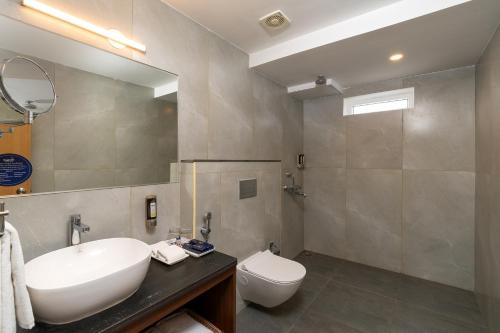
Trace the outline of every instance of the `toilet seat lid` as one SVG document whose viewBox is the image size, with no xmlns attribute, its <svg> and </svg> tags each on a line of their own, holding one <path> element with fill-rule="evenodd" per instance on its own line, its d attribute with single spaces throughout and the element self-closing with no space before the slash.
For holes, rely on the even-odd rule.
<svg viewBox="0 0 500 333">
<path fill-rule="evenodd" d="M 273 254 L 268 250 L 258 253 L 257 254 L 249 258 L 242 263 L 242 267 L 249 272 L 275 282 L 280 283 L 290 283 L 298 281 L 304 278 L 306 271 L 305 267 L 299 263 Z"/>
</svg>

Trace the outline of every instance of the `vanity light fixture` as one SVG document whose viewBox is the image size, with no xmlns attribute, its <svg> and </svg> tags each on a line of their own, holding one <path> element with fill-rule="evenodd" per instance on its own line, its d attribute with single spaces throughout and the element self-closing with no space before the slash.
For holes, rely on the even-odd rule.
<svg viewBox="0 0 500 333">
<path fill-rule="evenodd" d="M 22 5 L 58 19 L 65 22 L 101 36 L 108 39 L 113 46 L 124 45 L 142 52 L 146 53 L 146 46 L 140 43 L 127 38 L 115 30 L 108 30 L 76 17 L 57 9 L 35 0 L 22 0 Z"/>
<path fill-rule="evenodd" d="M 396 62 L 403 59 L 404 57 L 405 56 L 401 53 L 398 53 L 391 55 L 389 58 L 390 61 L 395 62 Z"/>
</svg>

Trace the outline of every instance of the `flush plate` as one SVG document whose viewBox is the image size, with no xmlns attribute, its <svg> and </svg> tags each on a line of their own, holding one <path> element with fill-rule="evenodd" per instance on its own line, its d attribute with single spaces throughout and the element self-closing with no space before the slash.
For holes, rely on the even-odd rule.
<svg viewBox="0 0 500 333">
<path fill-rule="evenodd" d="M 251 179 L 240 179 L 239 182 L 239 200 L 243 199 L 255 197 L 257 196 L 257 181 L 256 177 Z"/>
</svg>

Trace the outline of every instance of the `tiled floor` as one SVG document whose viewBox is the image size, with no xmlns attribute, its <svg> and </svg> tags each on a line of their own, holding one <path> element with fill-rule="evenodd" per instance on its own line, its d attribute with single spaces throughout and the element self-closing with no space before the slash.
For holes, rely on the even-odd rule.
<svg viewBox="0 0 500 333">
<path fill-rule="evenodd" d="M 447 286 L 318 254 L 307 255 L 303 253 L 295 259 L 306 267 L 307 275 L 300 289 L 294 297 L 282 305 L 272 309 L 268 309 L 251 304 L 239 313 L 237 320 L 237 333 L 288 332 L 292 333 L 307 332 L 325 333 L 330 332 L 354 333 L 365 332 L 374 333 L 379 332 L 438 333 L 487 332 L 473 293 Z"/>
</svg>

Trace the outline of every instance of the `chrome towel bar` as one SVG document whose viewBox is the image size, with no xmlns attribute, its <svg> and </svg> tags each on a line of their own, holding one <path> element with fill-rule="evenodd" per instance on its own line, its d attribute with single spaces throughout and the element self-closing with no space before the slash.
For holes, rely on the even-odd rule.
<svg viewBox="0 0 500 333">
<path fill-rule="evenodd" d="M 7 216 L 9 215 L 9 211 L 7 210 L 5 210 L 5 204 L 4 202 L 0 202 L 0 237 L 4 235 L 5 231 L 5 216 Z"/>
</svg>

